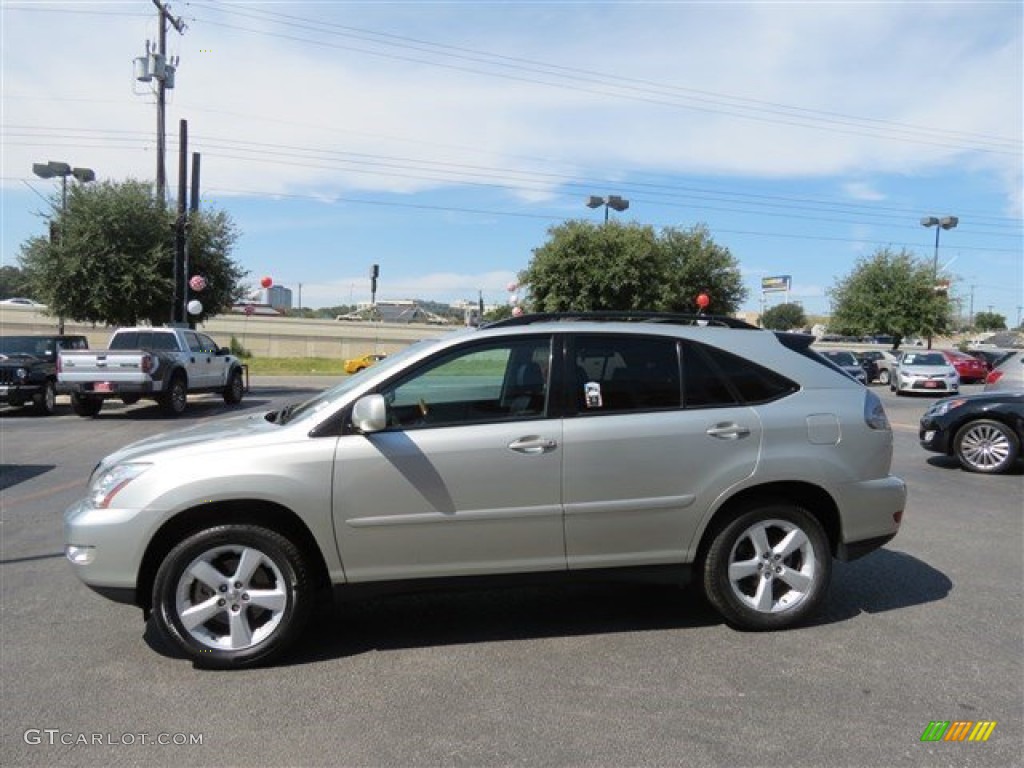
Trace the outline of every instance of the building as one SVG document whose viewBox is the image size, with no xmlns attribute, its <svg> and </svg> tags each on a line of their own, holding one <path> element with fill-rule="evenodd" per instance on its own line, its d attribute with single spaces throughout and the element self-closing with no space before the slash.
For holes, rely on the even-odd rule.
<svg viewBox="0 0 1024 768">
<path fill-rule="evenodd" d="M 260 290 L 259 294 L 258 303 L 268 305 L 278 310 L 287 310 L 292 308 L 292 290 L 279 285 L 274 285 L 269 288 Z"/>
</svg>

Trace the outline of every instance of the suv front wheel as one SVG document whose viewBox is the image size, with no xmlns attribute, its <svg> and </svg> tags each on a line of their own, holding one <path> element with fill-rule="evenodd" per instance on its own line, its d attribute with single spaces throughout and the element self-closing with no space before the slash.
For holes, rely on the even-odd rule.
<svg viewBox="0 0 1024 768">
<path fill-rule="evenodd" d="M 198 666 L 212 668 L 240 668 L 267 661 L 285 650 L 301 633 L 312 608 L 311 580 L 305 556 L 290 540 L 271 530 L 251 525 L 222 525 L 193 534 L 171 550 L 158 569 L 153 590 L 153 610 L 157 628 Z"/>
<path fill-rule="evenodd" d="M 831 575 L 831 555 L 827 537 L 820 523 L 804 509 L 788 503 L 767 503 L 750 509 L 736 517 L 715 533 L 704 561 L 703 574 L 704 589 L 708 599 L 730 625 L 740 629 L 760 631 L 785 628 L 798 623 L 812 613 L 824 598 Z"/>
</svg>

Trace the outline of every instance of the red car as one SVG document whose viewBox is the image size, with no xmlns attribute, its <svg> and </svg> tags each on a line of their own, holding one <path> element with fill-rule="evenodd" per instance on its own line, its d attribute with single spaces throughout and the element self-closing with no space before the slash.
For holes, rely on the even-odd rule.
<svg viewBox="0 0 1024 768">
<path fill-rule="evenodd" d="M 984 381 L 987 375 L 988 369 L 985 363 L 970 355 L 954 350 L 942 350 L 941 352 L 956 370 L 962 383 L 972 383 Z"/>
</svg>

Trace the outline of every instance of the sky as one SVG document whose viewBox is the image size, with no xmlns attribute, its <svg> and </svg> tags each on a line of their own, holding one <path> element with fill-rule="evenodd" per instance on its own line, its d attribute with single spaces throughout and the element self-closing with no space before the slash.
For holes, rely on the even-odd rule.
<svg viewBox="0 0 1024 768">
<path fill-rule="evenodd" d="M 743 309 L 799 300 L 810 315 L 829 312 L 828 290 L 880 247 L 906 248 L 924 259 L 935 260 L 935 229 L 921 226 L 921 217 L 958 216 L 958 227 L 940 232 L 938 262 L 965 314 L 995 310 L 1015 325 L 1024 310 L 1024 14 L 1023 2 L 587 2 L 400 2 L 213 2 L 194 0 L 168 6 L 185 31 L 167 31 L 167 54 L 179 58 L 166 112 L 168 190 L 177 195 L 179 120 L 188 121 L 188 151 L 201 154 L 201 205 L 229 213 L 241 233 L 233 254 L 254 290 L 264 275 L 292 290 L 295 303 L 314 308 L 369 300 L 371 264 L 381 267 L 377 299 L 509 301 L 508 288 L 553 227 L 573 218 L 601 222 L 605 210 L 585 207 L 588 196 L 621 195 L 631 203 L 616 220 L 685 229 L 701 223 L 737 260 L 749 293 Z M 159 36 L 158 12 L 152 0 L 65 2 L 0 0 L 0 239 L 3 264 L 16 264 L 21 243 L 43 232 L 59 182 L 34 177 L 31 165 L 52 160 L 93 169 L 99 180 L 156 179 L 157 120 L 154 88 L 134 78 L 133 63 Z M 791 293 L 761 294 L 762 278 L 790 274 Z"/>
</svg>

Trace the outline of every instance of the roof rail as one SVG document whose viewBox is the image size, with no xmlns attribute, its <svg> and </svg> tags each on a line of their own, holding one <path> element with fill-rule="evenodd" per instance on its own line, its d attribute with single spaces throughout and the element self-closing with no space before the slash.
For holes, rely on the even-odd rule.
<svg viewBox="0 0 1024 768">
<path fill-rule="evenodd" d="M 683 313 L 671 313 L 640 310 L 630 310 L 612 311 L 598 310 L 575 312 L 554 312 L 526 314 L 497 321 L 483 325 L 482 328 L 497 328 L 518 326 L 544 322 L 649 322 L 683 325 L 726 327 L 738 329 L 761 330 L 757 327 L 736 318 L 724 316 Z"/>
</svg>

